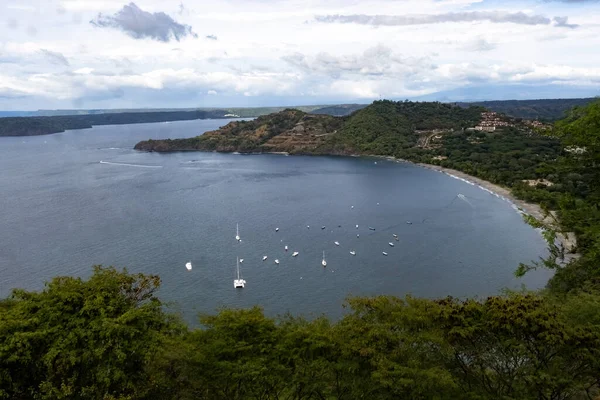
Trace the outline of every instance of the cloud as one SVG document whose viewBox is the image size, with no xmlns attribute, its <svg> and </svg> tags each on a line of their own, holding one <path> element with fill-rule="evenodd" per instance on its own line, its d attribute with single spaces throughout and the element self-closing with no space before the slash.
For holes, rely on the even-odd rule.
<svg viewBox="0 0 600 400">
<path fill-rule="evenodd" d="M 214 90 L 208 90 L 207 93 L 207 95 L 217 95 L 217 92 Z"/>
<path fill-rule="evenodd" d="M 214 35 L 208 35 L 204 37 L 207 39 L 214 40 L 218 40 L 218 37 Z"/>
<path fill-rule="evenodd" d="M 468 43 L 461 48 L 464 50 L 469 51 L 480 52 L 489 51 L 495 49 L 497 46 L 497 44 L 489 42 L 483 38 L 478 38 L 473 41 Z"/>
<path fill-rule="evenodd" d="M 44 49 L 39 49 L 40 53 L 50 62 L 54 64 L 59 65 L 69 66 L 70 64 L 67 58 L 61 53 L 48 50 Z"/>
<path fill-rule="evenodd" d="M 173 39 L 178 41 L 182 38 L 188 36 L 197 38 L 197 34 L 193 32 L 191 26 L 178 23 L 171 17 L 163 12 L 150 13 L 139 8 L 135 3 L 131 2 L 123 7 L 120 11 L 111 16 L 104 15 L 100 13 L 96 18 L 90 21 L 91 24 L 98 27 L 106 27 L 120 29 L 130 36 L 136 39 L 150 38 L 158 41 L 167 42 Z"/>
<path fill-rule="evenodd" d="M 561 17 L 557 16 L 553 18 L 554 24 L 554 26 L 559 27 L 564 27 L 572 29 L 576 28 L 580 25 L 574 24 L 569 24 L 568 21 L 568 17 Z"/>
<path fill-rule="evenodd" d="M 593 3 L 600 2 L 600 0 L 543 0 L 546 2 L 553 2 L 572 3 Z"/>
<path fill-rule="evenodd" d="M 378 76 L 400 74 L 405 75 L 409 75 L 419 70 L 428 70 L 431 66 L 427 58 L 404 58 L 398 55 L 394 54 L 390 48 L 382 45 L 378 45 L 367 49 L 361 54 L 342 55 L 338 56 L 325 52 L 319 53 L 312 57 L 299 53 L 295 53 L 281 57 L 281 59 L 290 65 L 310 73 L 324 75 L 337 79 L 346 74 L 365 76 Z"/>
<path fill-rule="evenodd" d="M 314 17 L 317 22 L 328 23 L 352 23 L 364 25 L 379 26 L 402 26 L 432 24 L 454 22 L 473 22 L 486 21 L 494 23 L 511 23 L 527 25 L 549 25 L 552 20 L 542 15 L 529 15 L 522 12 L 488 11 L 471 11 L 469 12 L 453 12 L 438 14 L 418 14 L 396 15 L 367 15 L 363 14 L 345 15 L 318 15 Z"/>
</svg>

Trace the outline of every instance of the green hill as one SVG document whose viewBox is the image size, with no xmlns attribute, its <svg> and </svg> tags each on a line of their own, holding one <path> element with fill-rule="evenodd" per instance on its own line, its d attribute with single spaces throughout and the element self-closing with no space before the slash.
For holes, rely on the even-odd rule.
<svg viewBox="0 0 600 400">
<path fill-rule="evenodd" d="M 475 105 L 481 106 L 493 111 L 503 113 L 516 118 L 535 119 L 546 121 L 555 121 L 565 117 L 567 111 L 574 107 L 587 105 L 597 98 L 576 98 L 574 99 L 549 99 L 527 100 L 516 100 L 488 101 L 461 103 L 457 104 L 467 107 Z"/>
<path fill-rule="evenodd" d="M 195 150 L 199 151 L 244 152 L 287 152 L 293 154 L 350 154 L 395 155 L 397 151 L 414 147 L 417 143 L 420 130 L 444 130 L 451 131 L 474 126 L 478 123 L 483 108 L 478 107 L 463 108 L 453 105 L 434 102 L 408 102 L 376 101 L 371 105 L 360 110 L 347 117 L 308 114 L 299 110 L 290 109 L 258 118 L 252 121 L 235 121 L 219 129 L 191 139 L 159 140 L 139 142 L 134 148 L 141 150 L 162 152 Z"/>
</svg>

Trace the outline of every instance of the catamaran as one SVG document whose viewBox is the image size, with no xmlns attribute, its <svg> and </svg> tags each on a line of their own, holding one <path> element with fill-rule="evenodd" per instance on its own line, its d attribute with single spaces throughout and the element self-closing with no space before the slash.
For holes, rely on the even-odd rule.
<svg viewBox="0 0 600 400">
<path fill-rule="evenodd" d="M 189 262 L 187 262 L 186 265 L 185 264 L 187 270 L 192 270 L 192 265 L 191 261 Z"/>
<path fill-rule="evenodd" d="M 327 263 L 325 257 L 325 253 L 323 250 L 323 253 L 322 266 L 325 267 L 327 266 Z"/>
<path fill-rule="evenodd" d="M 246 281 L 240 277 L 239 258 L 238 256 L 236 265 L 237 267 L 237 279 L 234 279 L 234 288 L 244 288 Z"/>
<path fill-rule="evenodd" d="M 240 241 L 241 237 L 240 239 L 239 230 L 239 224 L 236 224 L 236 234 L 235 239 L 238 241 Z"/>
</svg>

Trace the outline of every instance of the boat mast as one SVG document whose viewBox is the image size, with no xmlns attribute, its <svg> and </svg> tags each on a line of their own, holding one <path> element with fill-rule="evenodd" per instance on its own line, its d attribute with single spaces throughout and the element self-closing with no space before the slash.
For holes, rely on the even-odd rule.
<svg viewBox="0 0 600 400">
<path fill-rule="evenodd" d="M 237 257 L 237 280 L 241 279 L 240 278 L 239 263 L 239 257 Z"/>
</svg>

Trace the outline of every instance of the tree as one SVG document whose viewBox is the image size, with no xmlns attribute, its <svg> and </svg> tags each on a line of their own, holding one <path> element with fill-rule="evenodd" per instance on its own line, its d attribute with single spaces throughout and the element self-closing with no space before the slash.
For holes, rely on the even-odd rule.
<svg viewBox="0 0 600 400">
<path fill-rule="evenodd" d="M 15 399 L 133 399 L 145 397 L 151 390 L 146 372 L 146 367 L 167 335 L 175 335 L 181 327 L 172 316 L 165 314 L 160 300 L 154 295 L 161 281 L 157 276 L 149 276 L 96 266 L 90 279 L 63 277 L 55 278 L 39 293 L 16 290 L 5 303 L 5 311 L 0 316 L 0 398 Z"/>
</svg>

